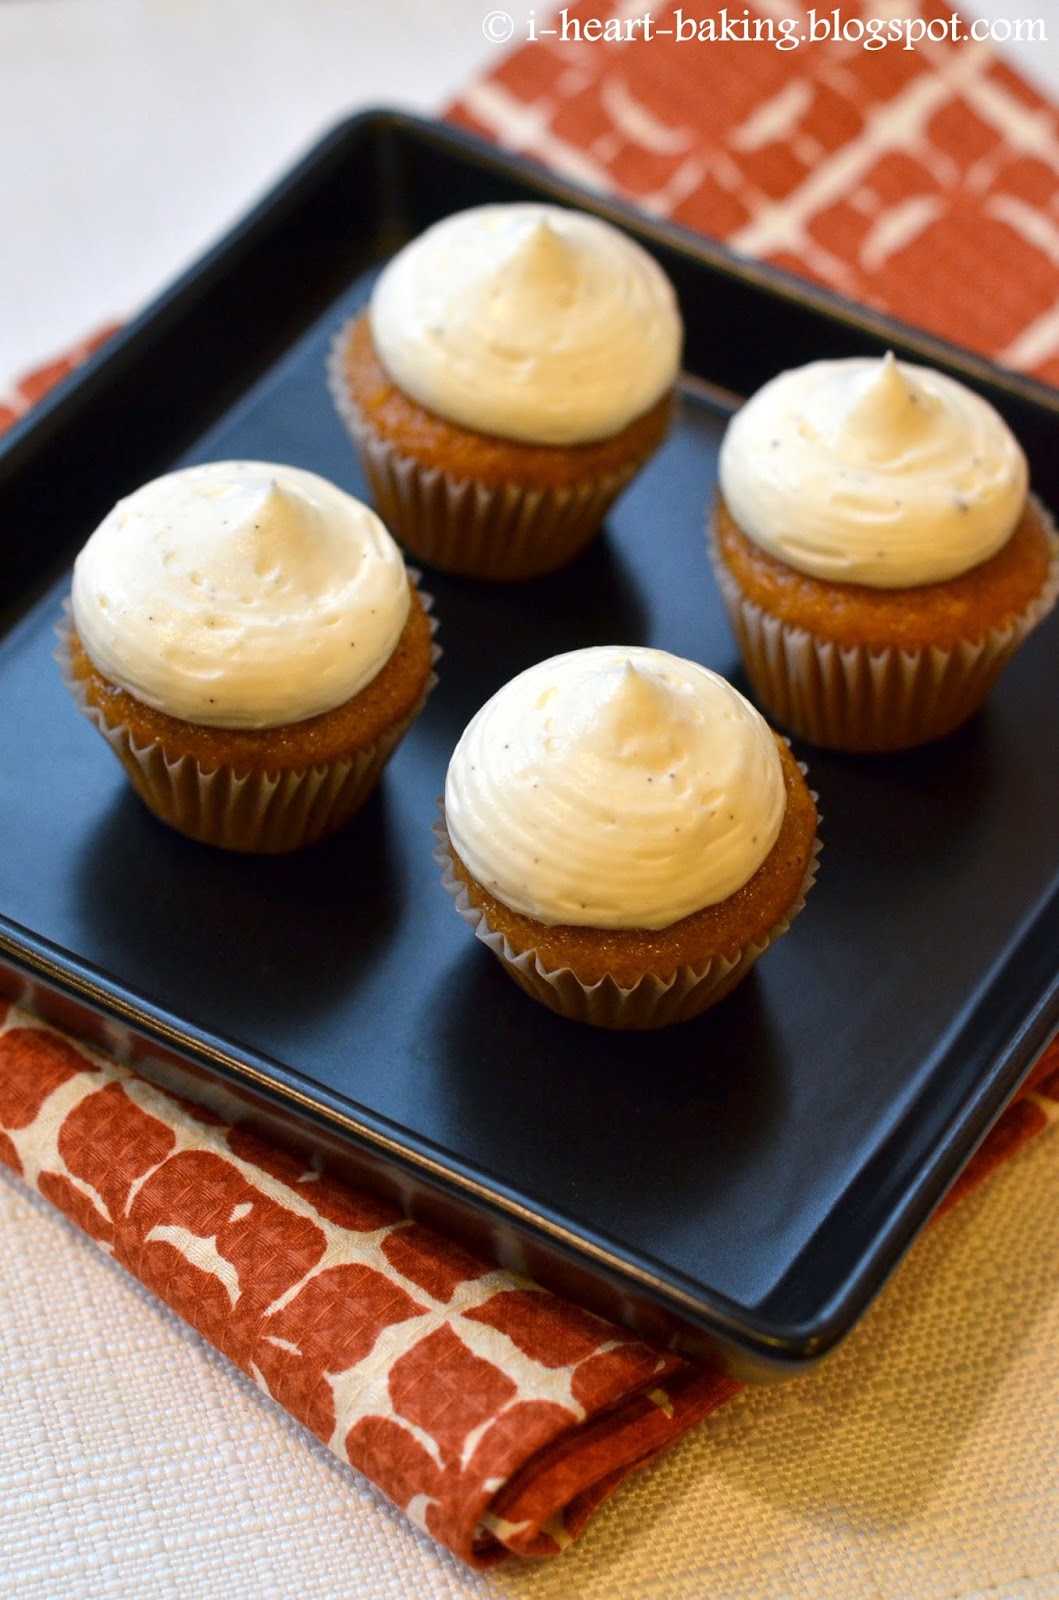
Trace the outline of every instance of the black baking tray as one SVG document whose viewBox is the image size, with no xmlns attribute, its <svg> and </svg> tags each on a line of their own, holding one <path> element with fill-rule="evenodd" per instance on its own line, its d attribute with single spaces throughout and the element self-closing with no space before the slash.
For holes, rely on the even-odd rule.
<svg viewBox="0 0 1059 1600">
<path fill-rule="evenodd" d="M 743 681 L 705 555 L 702 523 L 730 405 L 781 368 L 814 358 L 884 351 L 942 366 L 987 393 L 1023 438 L 1040 494 L 1059 504 L 1059 402 L 1052 392 L 621 206 L 586 195 L 461 133 L 382 111 L 345 122 L 191 272 L 11 433 L 0 452 L 0 956 L 4 991 L 191 1094 L 323 1159 L 496 1256 L 637 1329 L 752 1378 L 783 1376 L 824 1353 L 851 1327 L 1014 1091 L 1059 1018 L 1059 629 L 1054 618 L 1029 639 L 982 713 L 956 735 L 919 753 L 867 759 L 803 750 L 824 816 L 821 874 L 800 920 L 729 1000 L 697 1021 L 655 1035 L 613 1035 L 562 1022 L 523 995 L 471 935 L 440 888 L 430 829 L 450 752 L 468 717 L 497 686 L 530 662 L 577 645 L 607 642 L 658 644 Z M 566 571 L 525 585 L 491 586 L 426 573 L 440 621 L 440 684 L 364 812 L 339 837 L 287 859 L 246 859 L 193 844 L 158 824 L 136 801 L 102 740 L 73 710 L 50 655 L 71 556 L 116 498 L 176 463 L 239 455 L 299 463 L 363 494 L 363 481 L 325 388 L 324 357 L 333 331 L 365 300 L 379 262 L 440 215 L 476 203 L 529 197 L 583 206 L 622 224 L 656 254 L 677 286 L 687 324 L 687 378 L 675 434 L 615 509 L 603 538 Z"/>
</svg>

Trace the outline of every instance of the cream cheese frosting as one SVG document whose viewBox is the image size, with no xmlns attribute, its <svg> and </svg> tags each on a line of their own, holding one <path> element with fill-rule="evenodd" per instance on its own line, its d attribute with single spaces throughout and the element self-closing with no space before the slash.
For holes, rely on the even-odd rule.
<svg viewBox="0 0 1059 1600">
<path fill-rule="evenodd" d="M 489 205 L 458 213 L 431 227 L 393 258 L 378 280 L 370 305 L 371 334 L 382 365 L 399 388 L 422 406 L 467 429 L 523 442 L 567 446 L 611 437 L 653 406 L 675 382 L 681 358 L 682 326 L 673 288 L 655 260 L 636 243 L 607 223 L 583 213 L 539 204 Z"/>
<path fill-rule="evenodd" d="M 931 369 L 897 362 L 890 353 L 883 359 L 857 358 L 813 363 L 778 375 L 748 400 L 728 426 L 720 454 L 720 487 L 732 516 L 750 540 L 796 569 L 816 578 L 887 588 L 928 584 L 956 576 L 994 555 L 1010 537 L 1027 498 L 1028 474 L 1024 454 L 1006 424 L 987 402 L 957 381 Z"/>
<path fill-rule="evenodd" d="M 147 705 L 189 722 L 235 728 L 268 728 L 300 721 L 340 705 L 373 680 L 394 650 L 410 609 L 408 581 L 400 550 L 372 510 L 316 474 L 294 467 L 256 462 L 215 462 L 170 473 L 145 485 L 116 505 L 89 539 L 75 562 L 71 602 L 75 626 L 88 657 L 102 674 Z"/>
<path fill-rule="evenodd" d="M 775 738 L 758 712 L 723 678 L 695 663 L 653 648 L 608 646 L 582 649 L 548 659 L 519 674 L 496 693 L 470 721 L 451 758 L 445 790 L 445 820 L 452 844 L 469 872 L 504 904 L 542 923 L 612 928 L 658 929 L 730 896 L 747 882 L 775 844 L 786 807 L 785 782 Z"/>
</svg>

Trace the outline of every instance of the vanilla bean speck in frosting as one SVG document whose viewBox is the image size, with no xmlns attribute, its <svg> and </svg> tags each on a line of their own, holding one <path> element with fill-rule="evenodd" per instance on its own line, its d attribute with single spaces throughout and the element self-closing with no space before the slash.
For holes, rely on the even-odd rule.
<svg viewBox="0 0 1059 1600">
<path fill-rule="evenodd" d="M 444 219 L 404 248 L 385 268 L 371 297 L 370 320 L 374 346 L 391 379 L 413 400 L 451 422 L 479 432 L 528 443 L 567 446 L 610 438 L 652 407 L 676 381 L 683 328 L 671 284 L 653 258 L 633 240 L 605 222 L 585 214 L 547 205 L 523 203 L 479 207 Z"/>
<path fill-rule="evenodd" d="M 730 513 L 748 538 L 792 567 L 816 578 L 881 587 L 905 587 L 947 580 L 990 558 L 1008 541 L 1022 511 L 1029 486 L 1024 454 L 1004 421 L 985 400 L 946 374 L 897 361 L 890 353 L 883 359 L 860 358 L 817 362 L 780 374 L 752 396 L 729 423 L 719 459 L 720 488 Z"/>
<path fill-rule="evenodd" d="M 326 480 L 304 469 L 258 462 L 214 462 L 177 471 L 150 482 L 117 504 L 87 541 L 75 564 L 71 600 L 74 623 L 86 653 L 99 672 L 145 704 L 186 721 L 228 728 L 269 728 L 300 721 L 341 705 L 369 683 L 389 659 L 405 625 L 410 604 L 407 574 L 399 549 L 374 512 Z"/>
<path fill-rule="evenodd" d="M 775 738 L 757 711 L 724 679 L 698 664 L 652 648 L 606 646 L 575 651 L 543 661 L 518 675 L 495 694 L 470 721 L 451 758 L 445 790 L 445 821 L 453 847 L 472 876 L 507 906 L 543 923 L 612 928 L 662 929 L 695 911 L 728 898 L 748 881 L 776 843 L 786 805 L 785 782 Z"/>
</svg>

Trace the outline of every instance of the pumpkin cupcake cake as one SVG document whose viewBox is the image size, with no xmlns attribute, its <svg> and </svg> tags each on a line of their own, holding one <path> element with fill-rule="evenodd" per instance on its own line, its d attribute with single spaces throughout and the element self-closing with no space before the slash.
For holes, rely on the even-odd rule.
<svg viewBox="0 0 1059 1600">
<path fill-rule="evenodd" d="M 621 231 L 592 216 L 551 206 L 525 203 L 481 207 L 446 218 L 404 248 L 382 272 L 367 311 L 342 330 L 331 352 L 330 378 L 334 399 L 351 432 L 380 513 L 401 543 L 417 557 L 445 571 L 493 579 L 524 578 L 553 570 L 571 560 L 596 533 L 610 505 L 661 443 L 670 424 L 683 328 L 671 284 L 651 256 Z"/>
<path fill-rule="evenodd" d="M 1005 423 L 987 401 L 938 371 L 897 362 L 889 356 L 814 363 L 782 374 L 760 389 L 732 419 L 723 441 L 711 544 L 714 568 L 753 689 L 764 707 L 779 723 L 812 743 L 849 751 L 886 751 L 912 747 L 948 734 L 977 710 L 1022 640 L 1051 608 L 1059 591 L 1059 544 L 1049 514 L 1029 491 L 1025 456 Z"/>
<path fill-rule="evenodd" d="M 234 850 L 271 853 L 293 850 L 335 831 L 360 807 L 432 687 L 435 651 L 427 610 L 392 539 L 373 511 L 315 474 L 291 467 L 255 462 L 215 462 L 172 473 L 147 484 L 115 506 L 78 555 L 58 660 L 77 703 L 110 744 L 140 797 L 159 818 L 195 839 Z"/>
<path fill-rule="evenodd" d="M 518 675 L 495 694 L 468 724 L 449 765 L 436 855 L 458 910 L 525 991 L 565 1017 L 609 1028 L 652 1028 L 693 1017 L 725 996 L 799 912 L 816 871 L 816 804 L 788 747 L 728 682 L 695 663 L 643 647 L 592 647 L 551 658 Z"/>
</svg>

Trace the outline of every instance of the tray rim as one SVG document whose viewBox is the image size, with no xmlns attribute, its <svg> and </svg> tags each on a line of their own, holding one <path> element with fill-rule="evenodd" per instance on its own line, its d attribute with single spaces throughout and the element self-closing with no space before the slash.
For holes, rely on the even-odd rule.
<svg viewBox="0 0 1059 1600">
<path fill-rule="evenodd" d="M 475 1177 L 457 1157 L 439 1161 L 427 1142 L 401 1128 L 403 1143 L 389 1132 L 387 1119 L 339 1098 L 314 1083 L 314 1097 L 303 1090 L 308 1080 L 287 1065 L 183 1021 L 144 996 L 133 994 L 75 952 L 64 950 L 0 913 L 0 957 L 53 992 L 81 1001 L 101 1017 L 126 1025 L 230 1083 L 251 1085 L 266 1098 L 303 1112 L 306 1126 L 321 1126 L 399 1166 L 410 1168 L 504 1222 L 543 1238 L 640 1291 L 774 1368 L 776 1372 L 799 1370 L 838 1344 L 861 1315 L 995 1121 L 1059 1023 L 1059 970 L 969 1099 L 947 1124 L 886 1225 L 817 1314 L 797 1322 L 777 1320 L 732 1300 L 670 1268 L 666 1279 L 648 1272 L 613 1243 L 551 1217 L 498 1180 Z M 204 287 L 229 273 L 238 258 L 298 195 L 307 177 L 347 150 L 352 139 L 374 140 L 376 162 L 388 138 L 426 144 L 556 200 L 606 217 L 638 236 L 788 303 L 797 304 L 872 340 L 883 340 L 1059 418 L 1059 393 L 976 355 L 835 296 L 780 269 L 736 256 L 724 246 L 610 196 L 593 195 L 459 128 L 390 110 L 366 110 L 341 122 L 321 139 L 195 263 L 9 430 L 0 443 L 0 482 L 80 411 L 153 331 L 191 308 Z M 0 624 L 0 644 L 14 630 Z"/>
<path fill-rule="evenodd" d="M 1059 390 L 969 349 L 877 311 L 766 262 L 738 254 L 711 237 L 645 211 L 617 195 L 592 192 L 454 124 L 389 107 L 367 107 L 339 121 L 306 149 L 201 255 L 166 284 L 144 307 L 0 434 L 0 482 L 26 448 L 50 432 L 67 408 L 97 386 L 100 371 L 109 371 L 147 331 L 180 311 L 188 297 L 227 271 L 233 253 L 241 250 L 297 195 L 304 181 L 355 137 L 405 138 L 465 156 L 498 176 L 515 179 L 556 200 L 601 215 L 645 238 L 762 290 L 775 298 L 814 312 L 872 340 L 889 340 L 982 384 L 1051 412 L 1059 419 Z"/>
</svg>

